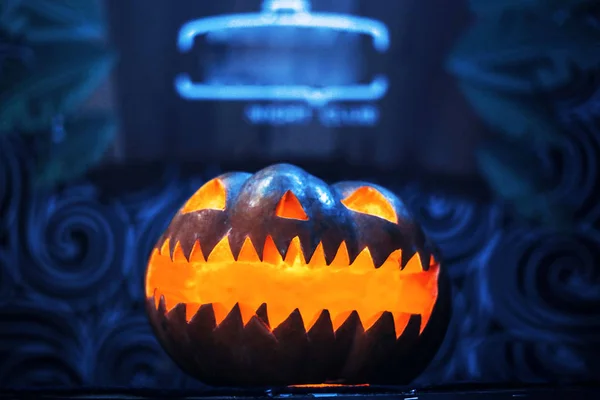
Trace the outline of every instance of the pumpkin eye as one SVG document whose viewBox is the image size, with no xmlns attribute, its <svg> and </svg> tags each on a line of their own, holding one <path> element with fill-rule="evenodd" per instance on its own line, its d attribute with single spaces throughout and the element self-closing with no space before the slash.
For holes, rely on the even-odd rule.
<svg viewBox="0 0 600 400">
<path fill-rule="evenodd" d="M 182 209 L 183 214 L 204 209 L 221 210 L 225 210 L 226 204 L 226 189 L 221 179 L 215 178 L 206 183 L 185 203 Z"/>
<path fill-rule="evenodd" d="M 393 206 L 385 197 L 382 193 L 370 186 L 362 186 L 357 189 L 350 195 L 341 201 L 345 207 L 353 211 L 378 217 L 394 223 L 398 223 L 398 218 Z"/>
<path fill-rule="evenodd" d="M 300 202 L 296 196 L 292 192 L 288 190 L 281 198 L 276 208 L 275 212 L 276 216 L 288 219 L 305 220 L 309 219 Z"/>
</svg>

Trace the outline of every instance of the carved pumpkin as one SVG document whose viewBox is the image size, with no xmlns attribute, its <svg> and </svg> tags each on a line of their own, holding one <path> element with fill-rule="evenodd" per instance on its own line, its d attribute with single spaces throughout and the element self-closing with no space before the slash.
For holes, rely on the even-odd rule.
<svg viewBox="0 0 600 400">
<path fill-rule="evenodd" d="M 293 165 L 281 164 L 268 167 L 253 175 L 246 173 L 226 173 L 204 184 L 178 212 L 152 252 L 148 265 L 146 282 L 147 306 L 153 328 L 166 351 L 185 371 L 208 384 L 230 386 L 283 385 L 333 382 L 344 383 L 408 383 L 426 364 L 437 349 L 447 322 L 446 300 L 441 299 L 440 267 L 432 255 L 420 229 L 408 215 L 401 201 L 390 192 L 378 186 L 359 182 L 342 182 L 330 186 Z"/>
</svg>

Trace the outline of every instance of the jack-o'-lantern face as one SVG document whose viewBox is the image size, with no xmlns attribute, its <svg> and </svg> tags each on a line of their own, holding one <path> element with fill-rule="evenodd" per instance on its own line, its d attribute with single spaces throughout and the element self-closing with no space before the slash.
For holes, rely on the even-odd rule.
<svg viewBox="0 0 600 400">
<path fill-rule="evenodd" d="M 389 358 L 406 356 L 406 345 L 416 346 L 428 328 L 438 300 L 440 266 L 428 250 L 422 232 L 410 218 L 400 200 L 385 189 L 365 183 L 343 182 L 330 186 L 296 167 L 281 164 L 267 168 L 253 175 L 242 173 L 225 174 L 206 183 L 184 204 L 151 254 L 146 277 L 146 293 L 153 326 L 169 354 L 187 371 L 205 382 L 222 385 L 256 385 L 322 383 L 328 381 L 355 383 L 372 382 L 389 375 L 397 361 Z"/>
</svg>

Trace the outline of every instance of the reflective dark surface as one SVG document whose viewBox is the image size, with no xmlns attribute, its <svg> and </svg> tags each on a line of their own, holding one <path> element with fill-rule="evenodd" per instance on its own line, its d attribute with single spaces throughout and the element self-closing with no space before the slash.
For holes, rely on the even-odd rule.
<svg viewBox="0 0 600 400">
<path fill-rule="evenodd" d="M 352 387 L 331 389 L 273 389 L 250 391 L 229 391 L 216 389 L 202 393 L 177 390 L 157 392 L 143 389 L 118 391 L 108 390 L 85 391 L 81 390 L 64 391 L 58 390 L 19 392 L 6 391 L 0 394 L 0 399 L 24 399 L 33 396 L 43 396 L 48 399 L 65 399 L 87 397 L 85 398 L 128 399 L 154 399 L 158 398 L 181 399 L 199 399 L 230 400 L 236 398 L 244 400 L 267 399 L 280 399 L 305 400 L 320 397 L 332 397 L 342 400 L 352 399 L 371 400 L 463 400 L 508 400 L 516 398 L 531 400 L 568 400 L 574 398 L 585 400 L 597 398 L 599 389 L 591 387 L 529 387 L 525 386 L 500 389 L 486 388 L 475 388 L 457 387 L 453 389 L 427 390 Z"/>
</svg>

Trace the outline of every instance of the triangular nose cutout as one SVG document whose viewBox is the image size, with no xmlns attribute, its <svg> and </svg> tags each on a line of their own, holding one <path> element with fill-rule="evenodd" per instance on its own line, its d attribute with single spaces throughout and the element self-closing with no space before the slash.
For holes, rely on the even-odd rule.
<svg viewBox="0 0 600 400">
<path fill-rule="evenodd" d="M 302 206 L 300 202 L 297 198 L 290 190 L 284 193 L 277 206 L 275 212 L 276 216 L 283 218 L 301 220 L 307 220 L 309 219 Z"/>
</svg>

